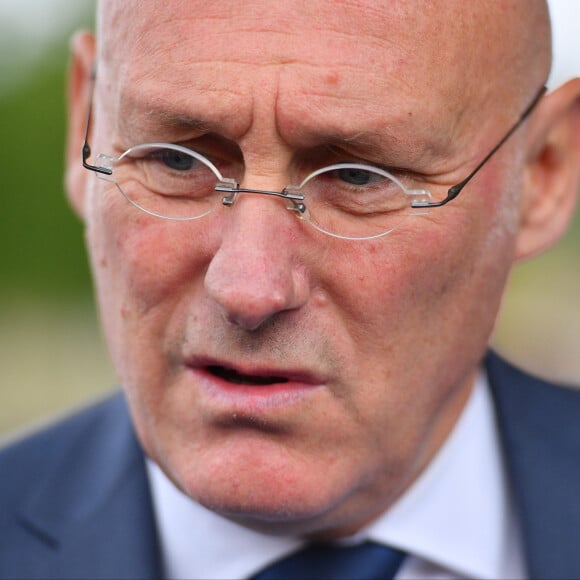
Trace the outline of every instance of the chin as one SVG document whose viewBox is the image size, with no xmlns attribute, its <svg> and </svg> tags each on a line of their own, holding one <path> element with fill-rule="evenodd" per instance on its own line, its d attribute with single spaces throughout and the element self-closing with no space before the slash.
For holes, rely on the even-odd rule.
<svg viewBox="0 0 580 580">
<path fill-rule="evenodd" d="M 216 462 L 195 468 L 172 478 L 179 488 L 187 495 L 208 509 L 239 524 L 258 531 L 281 535 L 305 535 L 318 533 L 324 530 L 348 524 L 349 499 L 354 493 L 352 483 L 324 469 L 313 470 L 311 465 L 286 463 L 268 467 L 266 462 L 262 461 L 262 469 L 250 469 L 242 462 Z"/>
<path fill-rule="evenodd" d="M 296 494 L 288 498 L 282 493 L 269 497 L 267 501 L 236 502 L 232 497 L 218 504 L 202 504 L 207 508 L 242 526 L 266 534 L 284 536 L 300 536 L 320 540 L 329 540 L 353 534 L 371 520 L 375 515 L 356 511 L 348 500 L 348 496 L 339 498 L 325 497 L 310 491 L 299 498 Z"/>
</svg>

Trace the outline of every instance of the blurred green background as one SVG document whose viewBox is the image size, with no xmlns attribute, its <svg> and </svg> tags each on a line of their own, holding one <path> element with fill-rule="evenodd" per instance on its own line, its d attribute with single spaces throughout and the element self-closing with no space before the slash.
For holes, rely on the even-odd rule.
<svg viewBox="0 0 580 580">
<path fill-rule="evenodd" d="M 115 381 L 98 329 L 80 223 L 67 206 L 63 191 L 63 156 L 65 121 L 65 80 L 69 36 L 78 26 L 91 27 L 90 3 L 53 0 L 46 14 L 34 12 L 42 3 L 30 1 L 30 10 L 39 29 L 29 28 L 6 17 L 9 1 L 5 4 L 0 10 L 0 132 L 2 140 L 0 160 L 0 261 L 1 265 L 0 308 L 0 434 L 4 434 L 74 406 L 111 388 Z M 580 216 L 562 244 L 549 253 L 516 269 L 508 290 L 495 341 L 498 348 L 523 366 L 552 378 L 580 382 L 580 267 L 577 253 L 580 246 Z"/>
<path fill-rule="evenodd" d="M 68 38 L 77 27 L 92 27 L 92 2 L 61 0 L 0 0 L 0 7 L 0 265 L 0 435 L 70 407 L 111 387 L 115 381 L 98 331 L 81 225 L 67 205 L 63 191 L 63 154 L 65 130 L 65 81 L 68 58 Z"/>
</svg>

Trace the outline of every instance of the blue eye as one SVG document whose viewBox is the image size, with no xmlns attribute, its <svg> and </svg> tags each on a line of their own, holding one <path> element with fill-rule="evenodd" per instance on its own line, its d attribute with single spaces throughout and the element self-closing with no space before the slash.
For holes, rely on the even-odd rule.
<svg viewBox="0 0 580 580">
<path fill-rule="evenodd" d="M 191 155 L 179 151 L 168 149 L 156 152 L 156 156 L 169 168 L 178 171 L 187 171 L 191 169 L 196 161 Z"/>
<path fill-rule="evenodd" d="M 343 168 L 337 171 L 339 178 L 343 181 L 352 185 L 362 186 L 377 181 L 377 175 L 367 170 L 356 168 Z"/>
</svg>

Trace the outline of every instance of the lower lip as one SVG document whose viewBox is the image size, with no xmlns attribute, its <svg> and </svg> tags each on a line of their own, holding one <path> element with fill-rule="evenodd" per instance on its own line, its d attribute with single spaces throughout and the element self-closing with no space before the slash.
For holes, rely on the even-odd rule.
<svg viewBox="0 0 580 580">
<path fill-rule="evenodd" d="M 204 369 L 191 369 L 203 394 L 214 408 L 220 408 L 228 413 L 247 414 L 253 414 L 293 407 L 301 403 L 312 396 L 323 387 L 323 385 L 292 381 L 263 385 L 251 385 L 232 383 L 215 375 Z"/>
</svg>

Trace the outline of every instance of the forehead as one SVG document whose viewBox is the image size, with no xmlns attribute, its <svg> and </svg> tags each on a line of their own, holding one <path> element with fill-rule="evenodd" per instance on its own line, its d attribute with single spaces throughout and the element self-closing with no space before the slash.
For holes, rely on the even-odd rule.
<svg viewBox="0 0 580 580">
<path fill-rule="evenodd" d="M 171 109 L 187 115 L 193 103 L 199 106 L 211 101 L 213 121 L 239 125 L 231 131 L 243 133 L 257 114 L 260 105 L 285 113 L 289 132 L 293 123 L 305 118 L 314 132 L 313 122 L 326 123 L 325 113 L 340 116 L 345 135 L 364 129 L 359 119 L 366 119 L 380 131 L 399 132 L 399 125 L 412 126 L 409 118 L 430 119 L 434 124 L 446 117 L 460 119 L 468 106 L 477 112 L 489 89 L 472 79 L 480 78 L 488 65 L 488 51 L 475 50 L 479 31 L 491 17 L 486 11 L 465 11 L 463 2 L 368 1 L 298 0 L 189 2 L 181 0 L 127 2 L 103 1 L 100 17 L 100 57 L 126 100 L 126 108 Z M 496 47 L 505 36 L 498 29 Z"/>
<path fill-rule="evenodd" d="M 477 18 L 467 18 L 452 0 L 441 2 L 390 1 L 386 2 L 351 2 L 339 0 L 296 0 L 188 2 L 180 0 L 133 2 L 129 0 L 122 3 L 110 0 L 102 2 L 101 19 L 102 54 L 119 63 L 130 62 L 135 67 L 155 61 L 166 68 L 194 63 L 211 67 L 233 64 L 240 66 L 270 66 L 295 64 L 307 67 L 349 66 L 354 68 L 379 69 L 384 75 L 396 74 L 403 83 L 411 81 L 418 70 L 430 81 L 432 75 L 424 75 L 436 62 L 447 70 L 457 69 L 457 56 L 462 55 L 462 63 L 473 53 L 462 48 L 462 42 L 474 34 Z M 429 50 L 437 46 L 437 59 Z"/>
</svg>

